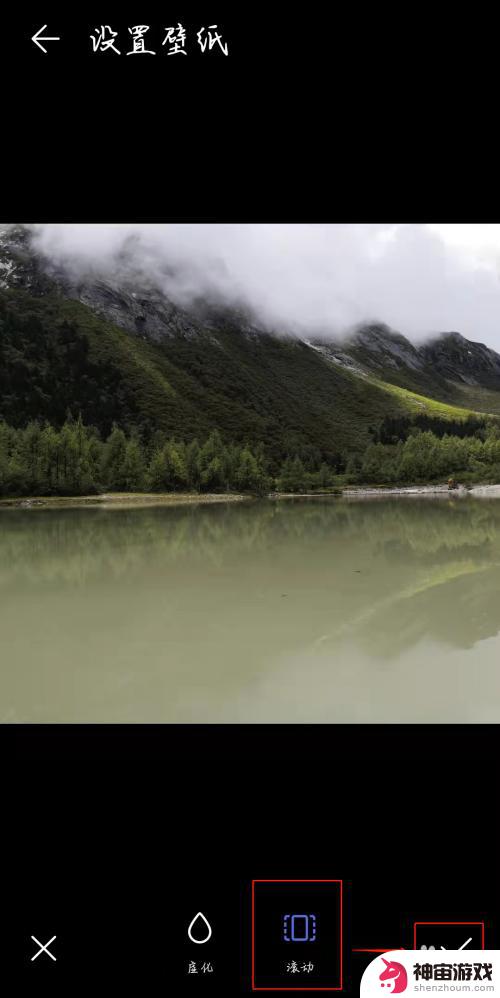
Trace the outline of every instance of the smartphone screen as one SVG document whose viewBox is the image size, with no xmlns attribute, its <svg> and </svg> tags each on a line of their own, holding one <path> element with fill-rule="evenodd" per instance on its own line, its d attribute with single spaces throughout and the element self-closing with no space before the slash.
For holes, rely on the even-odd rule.
<svg viewBox="0 0 500 998">
<path fill-rule="evenodd" d="M 13 28 L 5 94 L 25 74 L 34 105 L 29 121 L 19 113 L 5 142 L 10 180 L 0 199 L 0 754 L 3 788 L 0 971 L 9 993 L 175 995 L 334 992 L 348 996 L 442 990 L 494 992 L 500 988 L 498 878 L 498 758 L 500 614 L 500 234 L 494 218 L 473 223 L 465 213 L 386 206 L 366 185 L 366 171 L 378 168 L 366 148 L 351 186 L 334 178 L 349 147 L 338 140 L 333 161 L 317 153 L 298 94 L 290 123 L 292 147 L 280 166 L 263 129 L 265 107 L 277 145 L 286 101 L 284 80 L 306 78 L 300 55 L 312 37 L 282 20 L 276 39 L 216 12 L 135 10 L 131 16 L 89 12 L 70 21 L 47 13 Z M 318 170 L 328 165 L 329 183 L 321 196 Z M 285 47 L 295 68 L 276 71 Z M 311 180 L 296 158 L 310 160 Z"/>
</svg>

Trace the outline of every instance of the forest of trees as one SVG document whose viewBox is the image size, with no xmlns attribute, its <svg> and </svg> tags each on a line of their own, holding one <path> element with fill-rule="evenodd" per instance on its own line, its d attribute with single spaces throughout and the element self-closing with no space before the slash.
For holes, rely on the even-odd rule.
<svg viewBox="0 0 500 998">
<path fill-rule="evenodd" d="M 127 492 L 155 491 L 240 492 L 262 495 L 274 490 L 281 492 L 333 491 L 343 484 L 390 484 L 435 481 L 458 476 L 463 481 L 500 481 L 500 429 L 496 423 L 478 427 L 471 436 L 441 435 L 414 427 L 406 439 L 392 443 L 372 442 L 363 453 L 351 455 L 346 461 L 345 474 L 339 475 L 339 468 L 311 456 L 304 460 L 298 455 L 289 454 L 279 466 L 270 464 L 264 443 L 254 446 L 224 442 L 216 429 L 205 440 L 186 442 L 168 437 L 159 430 L 145 441 L 135 429 L 127 434 L 116 424 L 104 441 L 96 428 L 69 417 L 60 429 L 33 421 L 23 428 L 14 428 L 0 421 L 0 496 L 85 495 L 104 491 Z"/>
<path fill-rule="evenodd" d="M 490 423 L 486 429 L 481 429 L 471 436 L 460 436 L 449 434 L 439 436 L 428 430 L 422 431 L 416 428 L 405 440 L 393 444 L 373 443 L 368 446 L 363 455 L 351 457 L 347 463 L 346 476 L 349 482 L 361 484 L 387 484 L 431 482 L 459 476 L 464 483 L 471 481 L 500 481 L 500 429 L 496 423 Z"/>
<path fill-rule="evenodd" d="M 432 432 L 435 436 L 440 437 L 452 435 L 460 438 L 474 436 L 484 437 L 491 421 L 485 416 L 470 414 L 464 419 L 419 413 L 410 415 L 386 416 L 376 428 L 371 427 L 372 442 L 388 444 L 404 441 L 417 430 Z"/>
<path fill-rule="evenodd" d="M 24 428 L 14 428 L 0 421 L 0 496 L 37 495 L 85 495 L 105 491 L 128 492 L 155 491 L 159 492 L 182 491 L 211 492 L 236 491 L 261 495 L 276 487 L 284 491 L 296 491 L 333 485 L 334 469 L 322 463 L 316 471 L 307 470 L 299 457 L 289 458 L 271 475 L 263 444 L 255 447 L 224 443 L 217 429 L 203 442 L 172 439 L 157 431 L 146 443 L 135 429 L 128 434 L 115 424 L 107 439 L 102 440 L 98 431 L 79 420 L 68 418 L 59 430 L 48 423 L 31 422 Z"/>
</svg>

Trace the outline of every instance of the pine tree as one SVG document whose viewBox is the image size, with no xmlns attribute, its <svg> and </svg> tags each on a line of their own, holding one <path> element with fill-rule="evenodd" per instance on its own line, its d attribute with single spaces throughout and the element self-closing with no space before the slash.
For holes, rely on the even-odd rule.
<svg viewBox="0 0 500 998">
<path fill-rule="evenodd" d="M 239 490 L 252 492 L 256 494 L 263 494 L 266 490 L 267 485 L 265 477 L 255 457 L 249 448 L 245 448 L 241 451 L 235 479 L 236 484 Z"/>
<path fill-rule="evenodd" d="M 214 460 L 218 462 L 217 466 L 222 470 L 223 462 L 224 450 L 221 438 L 218 431 L 214 429 L 201 449 L 199 462 L 202 482 L 207 477 L 206 473 Z"/>
<path fill-rule="evenodd" d="M 41 429 L 39 423 L 35 421 L 31 421 L 21 433 L 20 449 L 21 465 L 23 468 L 31 491 L 38 492 L 43 481 L 43 476 L 41 464 Z"/>
<path fill-rule="evenodd" d="M 12 436 L 12 432 L 10 428 L 4 421 L 0 421 L 0 494 L 6 494 L 8 490 L 9 480 L 8 470 Z"/>
<path fill-rule="evenodd" d="M 58 432 L 47 422 L 42 429 L 40 444 L 41 460 L 45 489 L 50 493 L 57 492 L 59 483 L 60 441 Z"/>
<path fill-rule="evenodd" d="M 186 447 L 186 471 L 187 487 L 196 491 L 200 491 L 201 483 L 200 448 L 198 441 L 195 439 Z"/>
<path fill-rule="evenodd" d="M 124 432 L 114 423 L 112 430 L 107 440 L 104 447 L 102 467 L 102 476 L 106 486 L 111 489 L 118 490 L 125 488 L 124 467 L 126 452 L 127 441 Z"/>
<path fill-rule="evenodd" d="M 152 456 L 148 467 L 146 479 L 147 486 L 150 490 L 159 492 L 164 491 L 166 487 L 165 474 L 165 465 L 163 453 L 163 449 L 156 449 Z"/>
<path fill-rule="evenodd" d="M 201 482 L 203 490 L 208 491 L 216 491 L 222 489 L 225 483 L 223 466 L 221 458 L 218 456 L 214 456 L 206 468 L 202 471 L 201 478 Z"/>
<path fill-rule="evenodd" d="M 333 473 L 331 468 L 323 461 L 316 475 L 316 482 L 317 486 L 321 489 L 325 489 L 331 487 L 333 480 Z"/>
<path fill-rule="evenodd" d="M 346 466 L 346 474 L 348 482 L 352 484 L 356 483 L 361 479 L 362 457 L 355 453 L 348 458 Z"/>
<path fill-rule="evenodd" d="M 32 491 L 31 482 L 27 474 L 26 467 L 21 461 L 17 452 L 13 452 L 9 460 L 7 472 L 6 489 L 7 494 L 16 496 L 19 495 L 25 495 Z"/>
<path fill-rule="evenodd" d="M 306 473 L 302 462 L 297 455 L 293 460 L 289 456 L 285 461 L 281 468 L 277 483 L 279 491 L 286 492 L 296 492 L 305 491 L 308 483 Z"/>
<path fill-rule="evenodd" d="M 164 449 L 164 455 L 166 474 L 166 480 L 168 488 L 175 490 L 186 488 L 187 478 L 186 453 L 184 445 L 179 443 L 174 440 L 169 440 Z"/>
<path fill-rule="evenodd" d="M 133 437 L 126 442 L 125 453 L 121 469 L 121 473 L 123 477 L 123 488 L 128 491 L 140 492 L 144 487 L 145 474 L 144 459 L 140 443 L 137 437 Z"/>
</svg>

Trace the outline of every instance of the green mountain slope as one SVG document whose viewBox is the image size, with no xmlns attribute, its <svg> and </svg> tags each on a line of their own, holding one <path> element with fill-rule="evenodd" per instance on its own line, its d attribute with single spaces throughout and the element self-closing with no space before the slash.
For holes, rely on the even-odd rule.
<svg viewBox="0 0 500 998">
<path fill-rule="evenodd" d="M 406 407 L 409 415 L 419 416 L 424 414 L 432 418 L 437 418 L 446 420 L 463 421 L 476 414 L 475 410 L 464 406 L 459 406 L 443 402 L 433 398 L 389 382 L 384 382 L 372 377 L 370 380 L 372 384 L 376 384 L 386 392 L 400 399 Z"/>
<path fill-rule="evenodd" d="M 486 345 L 467 339 L 455 332 L 442 334 L 420 345 L 413 344 L 405 337 L 382 324 L 370 324 L 360 328 L 340 342 L 321 342 L 318 348 L 334 363 L 347 365 L 353 370 L 381 384 L 391 385 L 451 406 L 491 414 L 500 414 L 500 355 Z"/>
<path fill-rule="evenodd" d="M 454 383 L 451 396 L 456 405 L 466 407 L 475 411 L 500 416 L 500 390 L 494 390 L 477 385 L 469 385 Z"/>
<path fill-rule="evenodd" d="M 23 289 L 0 291 L 0 415 L 12 425 L 24 425 L 28 419 L 47 419 L 56 425 L 62 424 L 68 410 L 108 433 L 114 420 L 125 426 L 138 425 L 148 434 L 158 428 L 188 440 L 205 436 L 216 426 L 226 439 L 264 443 L 270 457 L 279 460 L 286 454 L 315 450 L 328 459 L 363 448 L 370 439 L 370 428 L 378 425 L 385 416 L 404 414 L 409 407 L 404 399 L 332 365 L 316 351 L 300 341 L 264 335 L 249 337 L 227 324 L 215 337 L 209 334 L 190 339 L 174 334 L 159 344 L 134 336 L 98 315 L 82 303 L 50 293 L 36 298 Z"/>
</svg>

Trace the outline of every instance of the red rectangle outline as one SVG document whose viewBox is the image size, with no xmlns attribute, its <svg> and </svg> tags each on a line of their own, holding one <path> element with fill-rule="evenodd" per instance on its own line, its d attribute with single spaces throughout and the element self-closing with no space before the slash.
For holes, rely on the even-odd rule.
<svg viewBox="0 0 500 998">
<path fill-rule="evenodd" d="M 414 948 L 416 951 L 416 937 L 417 933 L 416 930 L 418 925 L 481 925 L 481 949 L 485 949 L 485 925 L 484 921 L 471 921 L 451 922 L 447 921 L 431 922 L 422 922 L 414 922 L 414 932 L 413 936 Z"/>
<path fill-rule="evenodd" d="M 252 886 L 251 897 L 252 909 L 251 932 L 252 937 L 251 972 L 251 979 L 252 991 L 307 991 L 338 992 L 343 990 L 343 880 L 335 879 L 311 880 L 277 880 L 266 879 L 262 880 L 252 880 L 251 884 Z M 295 988 L 289 987 L 271 988 L 255 987 L 255 885 L 259 883 L 336 883 L 340 884 L 340 986 L 332 988 Z"/>
</svg>

